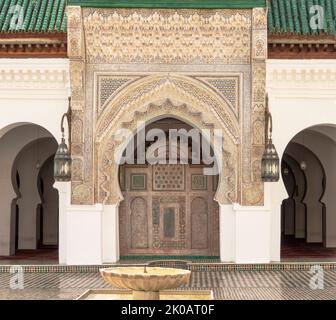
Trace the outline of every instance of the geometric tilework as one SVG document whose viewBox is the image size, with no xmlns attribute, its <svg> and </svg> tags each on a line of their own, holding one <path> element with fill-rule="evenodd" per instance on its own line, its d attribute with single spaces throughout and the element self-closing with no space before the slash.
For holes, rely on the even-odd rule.
<svg viewBox="0 0 336 320">
<path fill-rule="evenodd" d="M 238 96 L 238 88 L 237 81 L 238 83 L 238 78 L 230 78 L 226 79 L 208 79 L 207 81 L 219 91 L 231 104 L 234 108 L 236 107 Z"/>
<path fill-rule="evenodd" d="M 72 265 L 68 266 L 64 265 L 21 265 L 24 273 L 98 273 L 100 268 L 117 267 L 121 266 L 126 267 L 130 267 L 136 265 L 141 266 L 148 265 L 148 261 L 156 261 L 156 266 L 180 268 L 182 263 L 186 262 L 186 268 L 194 272 L 239 271 L 257 271 L 309 271 L 312 266 L 319 265 L 326 271 L 330 270 L 336 273 L 336 263 L 319 262 L 313 263 L 282 263 L 260 264 L 235 264 L 221 263 L 214 259 L 191 258 L 187 256 L 165 256 L 163 261 L 163 256 L 146 256 L 146 260 L 135 260 L 137 259 L 122 260 L 115 264 L 93 265 Z M 0 265 L 0 275 L 4 273 L 9 273 L 10 269 L 13 265 Z"/>
<path fill-rule="evenodd" d="M 185 287 L 178 290 L 185 290 L 208 289 L 213 290 L 215 299 L 238 299 L 249 300 L 254 299 L 258 300 L 271 299 L 275 300 L 292 299 L 298 300 L 305 299 L 334 299 L 336 295 L 336 273 L 331 270 L 324 270 L 324 277 L 325 281 L 323 290 L 311 290 L 308 285 L 312 275 L 307 271 L 232 271 L 192 272 L 189 284 Z M 111 286 L 103 281 L 99 273 L 28 273 L 24 274 L 24 290 L 13 290 L 9 289 L 10 273 L 0 273 L 0 299 L 75 299 L 89 289 L 112 289 Z"/>
<path fill-rule="evenodd" d="M 100 108 L 103 107 L 104 103 L 122 86 L 130 80 L 129 78 L 102 78 L 99 83 L 100 101 Z"/>
<path fill-rule="evenodd" d="M 227 76 L 223 78 L 216 77 L 212 77 L 198 76 L 197 79 L 203 82 L 213 90 L 215 91 L 225 99 L 238 118 L 239 116 L 239 80 L 240 82 L 239 76 L 233 76 L 229 77 Z"/>
<path fill-rule="evenodd" d="M 183 191 L 185 188 L 185 180 L 184 165 L 154 165 L 153 168 L 153 191 Z"/>
</svg>

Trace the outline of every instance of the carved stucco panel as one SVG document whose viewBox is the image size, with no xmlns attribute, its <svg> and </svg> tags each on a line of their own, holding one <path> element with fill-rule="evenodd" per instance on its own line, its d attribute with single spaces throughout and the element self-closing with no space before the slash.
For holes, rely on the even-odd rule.
<svg viewBox="0 0 336 320">
<path fill-rule="evenodd" d="M 71 59 L 82 59 L 85 55 L 85 47 L 83 29 L 83 24 L 82 9 L 77 6 L 67 6 L 67 15 L 68 23 L 67 27 L 68 47 L 68 57 Z"/>
<path fill-rule="evenodd" d="M 204 123 L 202 112 L 199 110 L 192 111 L 187 105 L 174 105 L 170 100 L 166 100 L 158 104 L 150 104 L 142 111 L 124 112 L 120 120 L 105 134 L 103 139 L 97 143 L 98 175 L 97 187 L 98 193 L 98 202 L 106 203 L 110 204 L 119 202 L 123 199 L 120 190 L 118 180 L 118 167 L 113 156 L 120 146 L 124 146 L 124 141 L 118 141 L 112 138 L 115 132 L 120 128 L 126 128 L 135 133 L 137 122 L 141 121 L 147 122 L 164 115 L 177 117 L 182 120 L 192 124 L 199 129 L 219 128 L 220 124 L 214 118 L 214 123 Z M 222 161 L 223 172 L 220 179 L 219 186 L 215 199 L 221 203 L 231 203 L 236 201 L 237 191 L 237 178 L 236 174 L 238 169 L 237 161 L 238 155 L 238 149 L 231 139 L 226 136 L 226 141 L 224 154 Z M 222 152 L 224 150 L 215 150 L 215 153 Z"/>
<path fill-rule="evenodd" d="M 265 120 L 264 116 L 265 106 L 265 89 L 266 69 L 265 60 L 267 57 L 267 12 L 265 8 L 255 8 L 252 12 L 252 49 L 251 53 L 252 71 L 252 95 L 250 129 L 251 136 L 249 142 L 250 148 L 249 171 L 249 177 L 243 181 L 242 200 L 242 205 L 263 205 L 264 199 L 264 186 L 261 180 L 260 169 L 261 171 L 261 159 L 264 147 L 264 124 Z"/>
<path fill-rule="evenodd" d="M 225 132 L 223 158 L 224 174 L 220 183 L 223 187 L 218 190 L 216 197 L 223 203 L 238 202 L 245 205 L 258 205 L 263 203 L 263 184 L 259 181 L 257 172 L 261 158 L 263 138 L 262 134 L 265 90 L 265 58 L 267 54 L 267 34 L 266 13 L 265 9 L 241 10 L 173 10 L 127 9 L 82 9 L 69 6 L 68 17 L 69 50 L 72 94 L 71 108 L 81 117 L 83 135 L 76 132 L 72 144 L 72 154 L 75 160 L 75 173 L 72 185 L 72 203 L 89 204 L 107 199 L 110 204 L 120 201 L 117 179 L 110 163 L 114 152 L 115 142 L 104 140 L 113 131 L 111 127 L 122 122 L 125 127 L 133 128 L 135 118 L 149 120 L 166 112 L 168 116 L 172 110 L 193 125 L 206 128 L 221 127 Z M 105 93 L 99 88 L 100 84 L 95 74 L 96 66 L 103 66 L 105 78 L 121 77 L 123 69 L 136 73 L 141 65 L 147 65 L 152 75 L 138 73 L 135 78 L 116 87 L 107 79 L 105 83 Z M 219 66 L 233 65 L 240 71 L 239 66 L 251 64 L 251 71 L 242 72 L 238 88 L 226 80 L 230 77 L 224 72 L 216 72 Z M 167 71 L 174 67 L 175 71 L 161 78 L 154 75 L 161 70 L 160 65 Z M 180 110 L 161 107 L 168 98 L 174 106 L 187 106 Z M 195 79 L 197 73 L 212 79 L 215 70 L 215 79 L 201 83 Z M 185 37 L 187 30 L 196 30 L 194 34 L 202 38 Z M 194 77 L 180 76 L 179 64 L 184 73 L 195 73 Z M 152 37 L 153 29 L 158 35 L 163 29 L 166 35 L 156 38 Z M 99 171 L 103 168 L 110 171 L 104 175 Z M 127 37 L 120 37 L 125 31 L 129 32 Z M 207 68 L 212 70 L 211 76 L 206 74 Z M 78 121 L 73 126 L 81 127 Z M 82 36 L 84 29 L 87 37 Z M 155 112 L 154 106 L 160 106 Z"/>
<path fill-rule="evenodd" d="M 128 9 L 111 10 L 107 9 L 84 9 L 84 21 L 87 46 L 87 57 L 89 63 L 139 64 L 138 63 L 153 64 L 249 64 L 250 60 L 251 24 L 251 10 L 194 10 Z"/>
<path fill-rule="evenodd" d="M 231 139 L 239 144 L 239 126 L 234 114 L 224 101 L 211 92 L 199 82 L 187 77 L 173 74 L 168 77 L 166 75 L 150 76 L 141 81 L 129 86 L 124 94 L 119 96 L 111 102 L 111 106 L 103 113 L 97 124 L 96 138 L 98 141 L 104 136 L 104 132 L 113 126 L 113 122 L 117 120 L 125 108 L 132 110 L 131 105 L 136 110 L 144 106 L 149 101 L 179 97 L 180 101 L 188 101 L 188 104 L 199 108 L 203 111 L 208 111 L 206 113 L 208 117 L 213 117 L 220 121 L 225 128 Z"/>
<path fill-rule="evenodd" d="M 71 150 L 73 159 L 72 168 L 72 189 L 71 202 L 75 204 L 88 204 L 93 202 L 93 188 L 92 184 L 85 182 L 84 173 L 88 165 L 86 159 L 85 141 L 88 139 L 85 131 L 87 125 L 93 125 L 91 120 L 88 124 L 85 122 L 86 102 L 85 104 L 87 90 L 86 73 L 85 48 L 82 9 L 76 6 L 67 6 L 68 28 L 67 27 L 68 44 L 68 56 L 70 59 L 70 72 L 71 94 L 71 102 L 72 118 L 71 116 L 72 133 Z M 92 153 L 91 149 L 88 153 Z"/>
</svg>

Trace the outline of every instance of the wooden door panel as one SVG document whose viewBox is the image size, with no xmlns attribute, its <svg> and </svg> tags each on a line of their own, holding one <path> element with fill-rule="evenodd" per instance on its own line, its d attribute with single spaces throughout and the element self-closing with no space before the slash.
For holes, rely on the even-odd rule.
<svg viewBox="0 0 336 320">
<path fill-rule="evenodd" d="M 125 200 L 121 203 L 119 211 L 120 231 L 120 247 L 121 255 L 218 255 L 219 247 L 218 206 L 214 199 L 215 190 L 213 177 L 203 175 L 203 166 L 175 166 L 171 165 L 155 167 L 149 166 L 127 166 L 123 169 L 124 190 L 123 194 Z"/>
<path fill-rule="evenodd" d="M 192 249 L 208 249 L 208 209 L 207 200 L 201 197 L 197 197 L 192 200 L 191 207 L 191 241 Z"/>
<path fill-rule="evenodd" d="M 141 249 L 148 248 L 148 214 L 147 203 L 145 199 L 141 197 L 137 197 L 132 200 L 130 207 L 130 214 L 131 236 L 131 249 Z"/>
</svg>

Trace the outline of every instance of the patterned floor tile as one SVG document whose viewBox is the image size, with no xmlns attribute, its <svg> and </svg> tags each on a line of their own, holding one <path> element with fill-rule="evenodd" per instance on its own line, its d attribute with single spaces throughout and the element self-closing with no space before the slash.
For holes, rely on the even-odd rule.
<svg viewBox="0 0 336 320">
<path fill-rule="evenodd" d="M 213 290 L 215 299 L 244 300 L 262 300 L 269 299 L 274 300 L 293 299 L 297 300 L 306 299 L 336 299 L 336 272 L 331 270 L 324 270 L 324 290 L 314 290 L 310 289 L 310 283 L 312 275 L 307 271 L 278 271 L 274 270 L 270 271 L 235 271 L 216 271 L 194 272 L 192 274 L 189 285 L 180 290 L 205 289 L 209 289 Z M 97 289 L 110 288 L 110 286 L 104 282 L 99 274 L 91 272 L 76 273 L 72 272 L 66 273 L 24 273 L 24 289 L 19 289 L 13 290 L 9 288 L 10 280 L 13 275 L 9 273 L 0 273 L 0 299 L 74 299 L 78 297 L 88 289 Z"/>
</svg>

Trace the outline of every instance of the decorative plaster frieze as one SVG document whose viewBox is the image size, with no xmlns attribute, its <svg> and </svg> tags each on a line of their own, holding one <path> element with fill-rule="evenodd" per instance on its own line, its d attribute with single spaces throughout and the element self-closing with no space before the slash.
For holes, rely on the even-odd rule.
<svg viewBox="0 0 336 320">
<path fill-rule="evenodd" d="M 267 87 L 274 89 L 287 88 L 291 89 L 298 88 L 305 89 L 303 88 L 316 89 L 325 89 L 336 88 L 336 60 L 311 60 L 307 61 L 295 60 L 267 60 Z"/>
<path fill-rule="evenodd" d="M 0 61 L 0 91 L 6 89 L 46 89 L 44 88 L 53 89 L 60 89 L 69 90 L 69 77 L 68 62 L 66 59 L 56 62 L 53 60 L 35 59 L 39 61 L 33 61 L 29 59 L 25 60 L 25 61 L 13 59 L 4 59 Z"/>
<path fill-rule="evenodd" d="M 250 60 L 251 24 L 251 10 L 173 10 L 121 9 L 114 11 L 106 9 L 84 9 L 83 13 L 87 58 L 88 63 L 109 63 L 120 64 L 124 63 L 135 64 L 143 63 L 162 64 L 192 64 L 196 65 L 209 64 L 249 64 Z"/>
</svg>

